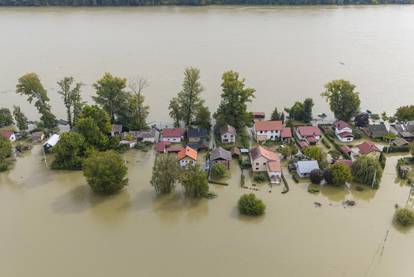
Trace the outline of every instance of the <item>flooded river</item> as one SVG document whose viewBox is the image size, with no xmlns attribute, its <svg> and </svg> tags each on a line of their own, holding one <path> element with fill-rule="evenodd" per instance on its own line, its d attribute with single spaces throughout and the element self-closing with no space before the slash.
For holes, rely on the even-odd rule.
<svg viewBox="0 0 414 277">
<path fill-rule="evenodd" d="M 371 277 L 411 277 L 414 273 L 411 268 L 414 245 L 414 232 L 393 228 L 392 219 L 395 204 L 405 204 L 409 188 L 395 180 L 395 164 L 398 157 L 389 157 L 381 186 L 378 191 L 365 191 L 325 188 L 316 196 L 307 192 L 307 184 L 295 184 L 290 179 L 291 192 L 281 195 L 282 187 L 261 187 L 257 194 L 267 205 L 267 215 L 257 219 L 239 217 L 235 204 L 241 194 L 250 191 L 240 189 L 239 172 L 234 165 L 228 186 L 210 186 L 219 196 L 211 200 L 190 201 L 183 198 L 179 186 L 174 194 L 158 198 L 149 183 L 155 153 L 131 151 L 124 156 L 129 168 L 129 186 L 119 194 L 106 198 L 94 197 L 80 172 L 55 172 L 47 169 L 38 146 L 31 151 L 20 158 L 10 172 L 0 174 L 0 276 L 10 277 L 81 276 L 101 277 L 112 276 L 243 276 L 330 277 L 334 276 Z M 167 108 L 169 99 L 180 90 L 183 68 L 189 65 L 201 68 L 206 101 L 214 111 L 219 101 L 221 73 L 228 69 L 237 69 L 258 92 L 251 108 L 270 112 L 276 104 L 280 108 L 307 96 L 315 97 L 317 113 L 328 108 L 319 96 L 324 83 L 335 78 L 348 78 L 358 85 L 364 106 L 374 111 L 392 110 L 413 100 L 414 74 L 414 6 L 381 6 L 377 7 L 276 7 L 244 7 L 154 8 L 62 9 L 50 8 L 0 9 L 0 106 L 21 105 L 30 118 L 36 118 L 36 111 L 13 92 L 18 77 L 29 71 L 38 72 L 49 92 L 54 110 L 60 117 L 64 116 L 63 106 L 55 91 L 56 81 L 69 74 L 85 83 L 84 96 L 89 100 L 93 92 L 90 85 L 106 71 L 125 77 L 142 74 L 152 83 L 145 93 L 151 108 L 151 120 L 164 121 L 168 115 Z M 345 208 L 341 202 L 347 199 L 357 200 L 357 206 Z M 316 200 L 322 207 L 313 207 Z"/>
</svg>

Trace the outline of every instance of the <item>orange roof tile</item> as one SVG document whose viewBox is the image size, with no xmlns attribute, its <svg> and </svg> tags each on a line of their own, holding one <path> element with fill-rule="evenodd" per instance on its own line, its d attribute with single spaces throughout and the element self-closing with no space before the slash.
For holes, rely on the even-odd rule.
<svg viewBox="0 0 414 277">
<path fill-rule="evenodd" d="M 179 153 L 178 151 L 178 160 L 181 160 L 185 158 L 186 157 L 188 157 L 194 160 L 197 160 L 197 151 L 193 149 L 192 148 L 187 146 L 188 147 L 183 148 Z"/>
</svg>

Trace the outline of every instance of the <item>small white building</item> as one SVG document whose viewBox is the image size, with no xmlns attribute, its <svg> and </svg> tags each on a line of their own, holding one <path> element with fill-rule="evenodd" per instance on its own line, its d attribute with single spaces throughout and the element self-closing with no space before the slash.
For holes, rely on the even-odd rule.
<svg viewBox="0 0 414 277">
<path fill-rule="evenodd" d="M 191 165 L 195 165 L 197 161 L 197 151 L 187 146 L 178 152 L 178 159 L 181 167 L 185 168 L 186 167 L 191 164 Z"/>
<path fill-rule="evenodd" d="M 296 164 L 296 169 L 297 173 L 301 178 L 305 178 L 309 177 L 311 172 L 316 169 L 319 169 L 319 166 L 317 161 L 315 160 L 306 160 L 302 161 L 298 161 Z"/>
<path fill-rule="evenodd" d="M 165 128 L 167 129 L 163 129 L 161 134 L 162 136 L 161 142 L 162 141 L 166 141 L 174 143 L 180 143 L 184 138 L 185 130 L 182 128 Z"/>
<path fill-rule="evenodd" d="M 134 148 L 136 144 L 136 141 L 121 140 L 119 143 L 121 145 L 128 145 L 130 149 L 131 148 Z"/>
<path fill-rule="evenodd" d="M 227 124 L 221 128 L 220 129 L 221 142 L 224 143 L 235 143 L 236 139 L 236 129 L 232 126 Z"/>
<path fill-rule="evenodd" d="M 43 145 L 44 151 L 47 152 L 52 148 L 59 142 L 60 138 L 61 137 L 57 134 L 53 134 Z"/>
<path fill-rule="evenodd" d="M 276 140 L 280 140 L 281 134 L 282 128 L 283 130 L 283 125 L 282 121 L 256 121 L 254 125 L 254 131 L 255 133 L 256 141 L 259 142 L 270 140 L 274 141 Z"/>
<path fill-rule="evenodd" d="M 333 124 L 334 131 L 335 129 L 335 135 L 337 136 L 338 140 L 345 143 L 346 142 L 352 142 L 354 139 L 353 131 L 351 126 L 347 123 L 341 120 L 337 121 Z"/>
</svg>

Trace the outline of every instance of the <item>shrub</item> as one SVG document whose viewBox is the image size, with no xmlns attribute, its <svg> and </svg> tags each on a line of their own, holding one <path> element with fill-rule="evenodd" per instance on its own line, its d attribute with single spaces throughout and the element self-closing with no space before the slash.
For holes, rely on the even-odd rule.
<svg viewBox="0 0 414 277">
<path fill-rule="evenodd" d="M 313 184 L 320 184 L 322 181 L 324 177 L 323 175 L 323 171 L 319 169 L 315 169 L 311 171 L 310 175 L 310 179 Z"/>
<path fill-rule="evenodd" d="M 372 157 L 368 156 L 361 156 L 353 163 L 352 168 L 352 176 L 354 177 L 354 181 L 359 182 L 357 183 L 373 186 L 376 190 L 379 186 L 382 175 L 383 170 L 380 163 L 377 158 Z"/>
<path fill-rule="evenodd" d="M 197 198 L 204 197 L 208 197 L 209 193 L 208 179 L 205 171 L 201 169 L 201 168 L 198 164 L 190 166 L 184 171 L 180 177 L 181 184 L 183 185 L 185 191 L 185 195 L 189 197 Z"/>
<path fill-rule="evenodd" d="M 212 177 L 217 179 L 222 178 L 226 175 L 227 171 L 227 169 L 225 165 L 221 163 L 214 163 L 211 168 L 211 170 L 210 172 Z"/>
<path fill-rule="evenodd" d="M 266 173 L 264 172 L 258 172 L 260 173 L 256 173 L 254 176 L 254 181 L 259 182 L 264 182 L 268 180 L 268 177 Z"/>
<path fill-rule="evenodd" d="M 240 213 L 244 215 L 254 216 L 258 216 L 264 214 L 266 208 L 265 204 L 252 193 L 248 194 L 245 194 L 241 196 L 238 202 L 238 208 Z"/>
<path fill-rule="evenodd" d="M 85 160 L 83 170 L 84 175 L 86 178 L 88 183 L 91 187 L 94 192 L 104 194 L 111 194 L 116 192 L 120 190 L 127 185 L 128 181 L 126 177 L 127 172 L 127 168 L 124 163 L 120 156 L 116 152 L 110 151 L 105 152 L 99 152 L 94 154 Z"/>
<path fill-rule="evenodd" d="M 414 224 L 414 212 L 412 209 L 406 208 L 398 208 L 395 213 L 395 219 L 397 223 L 405 227 L 410 226 Z"/>
<path fill-rule="evenodd" d="M 350 168 L 346 165 L 342 163 L 335 163 L 335 164 L 331 166 L 330 170 L 332 175 L 332 180 L 330 184 L 334 185 L 335 186 L 339 186 L 343 185 L 347 182 L 351 181 L 352 180 L 352 176 Z"/>
<path fill-rule="evenodd" d="M 323 173 L 324 177 L 325 180 L 327 184 L 332 184 L 333 182 L 333 177 L 332 170 L 329 168 L 323 171 L 325 172 Z"/>
<path fill-rule="evenodd" d="M 320 192 L 320 188 L 317 186 L 313 185 L 309 185 L 308 188 L 308 192 L 311 193 L 318 193 Z"/>
</svg>

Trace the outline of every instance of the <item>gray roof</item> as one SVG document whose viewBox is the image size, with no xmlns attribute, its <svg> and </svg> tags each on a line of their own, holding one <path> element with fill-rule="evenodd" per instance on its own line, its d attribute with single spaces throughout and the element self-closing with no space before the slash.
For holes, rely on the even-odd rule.
<svg viewBox="0 0 414 277">
<path fill-rule="evenodd" d="M 319 166 L 317 161 L 315 160 L 308 160 L 306 161 L 298 161 L 297 164 L 297 169 L 298 173 L 303 174 L 309 174 L 312 170 L 317 169 L 319 169 Z"/>
<path fill-rule="evenodd" d="M 402 138 L 397 138 L 393 140 L 392 143 L 393 145 L 398 147 L 408 145 L 408 142 Z"/>
<path fill-rule="evenodd" d="M 208 130 L 203 128 L 190 128 L 192 129 L 188 129 L 187 133 L 187 137 L 190 138 L 207 137 L 208 135 Z"/>
<path fill-rule="evenodd" d="M 387 128 L 386 128 L 385 124 L 381 123 L 382 124 L 369 125 L 369 127 L 368 127 L 371 133 L 371 136 L 374 138 L 381 138 L 385 136 L 388 132 Z"/>
<path fill-rule="evenodd" d="M 232 158 L 231 152 L 226 150 L 221 147 L 218 147 L 211 151 L 210 155 L 210 159 L 213 160 L 225 160 L 229 161 L 233 159 Z"/>
</svg>

